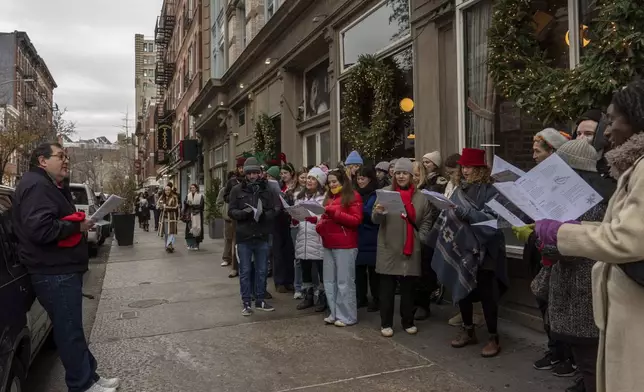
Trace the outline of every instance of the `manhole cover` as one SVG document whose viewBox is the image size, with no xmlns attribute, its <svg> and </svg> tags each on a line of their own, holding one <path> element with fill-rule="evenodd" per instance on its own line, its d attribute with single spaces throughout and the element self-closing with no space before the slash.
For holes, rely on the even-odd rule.
<svg viewBox="0 0 644 392">
<path fill-rule="evenodd" d="M 138 316 L 138 312 L 134 311 L 127 311 L 125 312 L 121 312 L 119 318 L 119 319 L 124 320 L 137 318 Z"/>
<path fill-rule="evenodd" d="M 164 299 L 147 299 L 149 300 L 144 300 L 136 301 L 132 303 L 129 304 L 128 307 L 133 308 L 147 308 L 159 305 L 168 303 L 168 301 Z"/>
</svg>

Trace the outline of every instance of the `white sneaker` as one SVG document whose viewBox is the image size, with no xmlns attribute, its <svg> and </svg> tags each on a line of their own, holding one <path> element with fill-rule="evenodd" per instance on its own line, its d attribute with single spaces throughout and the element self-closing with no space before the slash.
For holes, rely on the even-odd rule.
<svg viewBox="0 0 644 392">
<path fill-rule="evenodd" d="M 405 330 L 408 334 L 413 335 L 417 334 L 418 330 L 416 326 L 412 326 L 412 327 L 405 329 Z"/>
<path fill-rule="evenodd" d="M 327 324 L 334 324 L 336 320 L 333 317 L 329 316 L 325 318 L 324 317 L 324 322 Z"/>
<path fill-rule="evenodd" d="M 101 386 L 105 388 L 118 388 L 120 384 L 120 379 L 118 378 L 106 378 L 100 377 L 97 383 Z"/>
<path fill-rule="evenodd" d="M 297 300 L 298 299 L 302 299 L 304 298 L 302 293 L 300 292 L 295 292 L 293 298 Z"/>
<path fill-rule="evenodd" d="M 86 392 L 115 392 L 118 391 L 114 388 L 106 388 L 102 386 L 97 382 L 93 386 L 89 388 Z"/>
<path fill-rule="evenodd" d="M 381 331 L 381 335 L 384 337 L 392 337 L 394 333 L 393 329 L 391 328 L 382 328 Z"/>
</svg>

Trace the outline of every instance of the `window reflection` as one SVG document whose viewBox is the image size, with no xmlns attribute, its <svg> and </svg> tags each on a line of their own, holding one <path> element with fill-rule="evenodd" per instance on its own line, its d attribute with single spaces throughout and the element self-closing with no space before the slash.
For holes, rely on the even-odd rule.
<svg viewBox="0 0 644 392">
<path fill-rule="evenodd" d="M 565 39 L 569 27 L 568 22 L 568 0 L 550 0 L 542 1 L 532 1 L 531 6 L 534 13 L 533 18 L 535 25 L 535 35 L 542 50 L 544 50 L 546 59 L 551 60 L 551 66 L 561 68 L 570 68 L 569 53 L 569 49 Z"/>
</svg>

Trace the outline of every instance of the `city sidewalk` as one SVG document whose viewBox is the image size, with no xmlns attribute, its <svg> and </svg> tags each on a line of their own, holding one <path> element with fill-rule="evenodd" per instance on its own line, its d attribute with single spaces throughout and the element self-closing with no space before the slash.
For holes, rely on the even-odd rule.
<svg viewBox="0 0 644 392">
<path fill-rule="evenodd" d="M 276 311 L 271 313 L 256 312 L 252 317 L 241 316 L 238 279 L 227 278 L 228 269 L 220 267 L 223 242 L 206 239 L 199 252 L 188 252 L 179 237 L 174 255 L 165 253 L 162 240 L 154 234 L 137 231 L 134 247 L 119 247 L 114 240 L 108 262 L 102 294 L 90 340 L 102 374 L 123 378 L 122 391 L 140 392 L 287 391 L 521 391 L 564 390 L 572 380 L 558 380 L 547 372 L 532 370 L 532 362 L 540 356 L 545 340 L 543 335 L 509 323 L 501 323 L 503 353 L 495 359 L 482 359 L 479 354 L 482 345 L 456 350 L 448 346 L 457 330 L 444 322 L 453 311 L 451 306 L 436 308 L 430 320 L 418 324 L 420 332 L 417 336 L 407 336 L 397 322 L 395 338 L 387 339 L 380 336 L 378 315 L 360 311 L 360 324 L 342 329 L 324 325 L 321 314 L 294 309 L 297 303 L 291 295 L 276 294 L 269 283 Z M 488 335 L 480 328 L 478 337 L 484 341 Z"/>
</svg>

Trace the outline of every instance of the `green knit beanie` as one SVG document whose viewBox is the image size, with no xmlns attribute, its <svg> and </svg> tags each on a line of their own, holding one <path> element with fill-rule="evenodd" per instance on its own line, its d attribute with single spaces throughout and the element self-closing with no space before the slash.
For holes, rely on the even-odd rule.
<svg viewBox="0 0 644 392">
<path fill-rule="evenodd" d="M 279 166 L 271 166 L 267 171 L 268 174 L 272 177 L 277 180 L 279 180 L 280 176 L 280 170 Z"/>
</svg>

